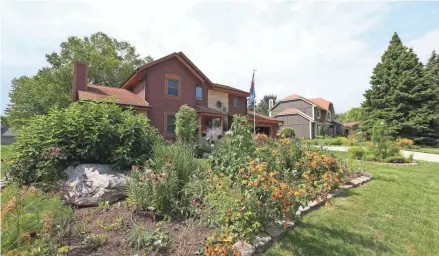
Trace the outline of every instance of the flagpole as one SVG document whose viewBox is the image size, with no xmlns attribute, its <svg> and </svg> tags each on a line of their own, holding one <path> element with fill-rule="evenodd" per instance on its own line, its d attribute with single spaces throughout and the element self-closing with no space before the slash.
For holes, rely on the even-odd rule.
<svg viewBox="0 0 439 256">
<path fill-rule="evenodd" d="M 254 107 L 254 112 L 253 110 L 254 114 L 254 135 L 256 135 L 256 131 L 255 122 L 256 124 L 255 119 L 255 111 L 256 101 L 256 97 L 253 101 Z M 257 70 L 253 70 L 254 73 L 253 74 L 253 81 L 254 79 L 254 75 L 255 71 Z M 255 87 L 253 90 L 255 91 Z"/>
</svg>

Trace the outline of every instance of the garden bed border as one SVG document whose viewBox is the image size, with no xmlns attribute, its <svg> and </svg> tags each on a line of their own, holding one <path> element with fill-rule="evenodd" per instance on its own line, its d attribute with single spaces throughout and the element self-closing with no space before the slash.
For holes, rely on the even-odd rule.
<svg viewBox="0 0 439 256">
<path fill-rule="evenodd" d="M 240 254 L 242 256 L 261 255 L 267 250 L 276 242 L 280 240 L 288 229 L 293 229 L 298 225 L 293 222 L 278 221 L 265 225 L 264 232 L 256 234 L 255 238 L 252 244 L 250 244 L 244 241 L 238 241 L 233 246 Z M 307 214 L 325 204 L 327 200 L 338 196 L 347 190 L 357 187 L 370 181 L 374 177 L 368 173 L 362 173 L 362 175 L 354 178 L 345 184 L 340 186 L 327 195 L 326 199 L 318 199 L 309 202 L 307 206 L 303 207 L 299 207 L 299 209 L 296 213 L 296 215 L 301 216 Z"/>
</svg>

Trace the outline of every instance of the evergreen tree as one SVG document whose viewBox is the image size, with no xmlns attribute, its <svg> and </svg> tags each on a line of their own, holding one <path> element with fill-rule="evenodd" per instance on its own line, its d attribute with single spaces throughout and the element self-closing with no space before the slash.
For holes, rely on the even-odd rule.
<svg viewBox="0 0 439 256">
<path fill-rule="evenodd" d="M 439 56 L 434 50 L 425 67 L 424 74 L 425 81 L 428 85 L 433 91 L 434 98 L 431 99 L 430 107 L 436 111 L 433 115 L 433 119 L 435 119 L 435 125 L 434 129 L 436 132 L 438 138 L 439 136 Z"/>
<path fill-rule="evenodd" d="M 436 97 L 433 90 L 426 81 L 423 76 L 424 69 L 422 64 L 412 49 L 404 46 L 398 35 L 395 33 L 390 42 L 389 46 L 374 69 L 370 82 L 371 86 L 364 94 L 365 100 L 362 104 L 366 114 L 366 118 L 362 123 L 362 130 L 370 137 L 373 125 L 379 120 L 383 120 L 389 135 L 394 138 L 401 137 L 413 139 L 420 144 L 433 144 L 437 137 L 435 130 L 435 110 L 432 106 Z"/>
</svg>

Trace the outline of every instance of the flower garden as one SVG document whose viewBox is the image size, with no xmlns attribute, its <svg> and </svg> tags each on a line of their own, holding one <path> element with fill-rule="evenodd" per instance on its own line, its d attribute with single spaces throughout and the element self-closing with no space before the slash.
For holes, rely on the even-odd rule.
<svg viewBox="0 0 439 256">
<path fill-rule="evenodd" d="M 27 253 L 30 248 L 34 248 L 37 254 L 82 255 L 99 255 L 103 254 L 126 255 L 147 253 L 217 255 L 235 255 L 240 254 L 234 244 L 239 241 L 252 242 L 257 234 L 263 231 L 267 225 L 276 221 L 290 222 L 298 219 L 297 211 L 313 200 L 326 200 L 328 194 L 345 181 L 349 174 L 345 164 L 331 153 L 312 147 L 305 147 L 292 138 L 269 139 L 264 135 L 253 135 L 246 119 L 240 116 L 234 116 L 231 133 L 216 143 L 207 159 L 194 158 L 195 131 L 186 131 L 183 127 L 193 127 L 184 120 L 176 120 L 187 125 L 178 129 L 177 136 L 183 134 L 184 138 L 169 146 L 151 133 L 148 126 L 142 128 L 146 138 L 138 147 L 154 148 L 153 153 L 148 156 L 139 155 L 132 147 L 135 135 L 126 135 L 127 154 L 122 154 L 123 148 L 115 147 L 99 158 L 101 162 L 116 164 L 120 158 L 121 166 L 132 165 L 131 173 L 127 176 L 126 189 L 126 200 L 111 205 L 107 202 L 101 202 L 98 207 L 76 209 L 72 211 L 53 195 L 62 194 L 62 169 L 86 155 L 89 160 L 93 151 L 86 145 L 83 152 L 80 145 L 73 150 L 65 147 L 64 138 L 52 137 L 56 145 L 45 142 L 44 146 L 31 139 L 42 130 L 37 127 L 42 124 L 47 129 L 47 120 L 37 119 L 30 130 L 20 138 L 15 149 L 24 149 L 23 140 L 29 145 L 26 152 L 36 152 L 28 157 L 22 154 L 15 155 L 16 165 L 11 168 L 13 176 L 18 185 L 8 186 L 2 193 L 9 195 L 2 207 L 4 238 L 1 245 L 6 256 Z M 96 115 L 117 117 L 118 121 L 110 121 L 102 129 L 110 131 L 114 124 L 124 131 L 123 123 L 142 125 L 146 124 L 126 114 L 118 114 L 119 110 L 93 103 L 84 103 L 94 108 Z M 80 111 L 67 109 L 65 113 L 55 113 L 56 119 L 48 114 L 54 129 L 67 129 L 65 115 L 81 115 Z M 176 116 L 192 120 L 193 110 L 183 105 L 182 110 L 190 114 Z M 63 214 L 47 215 L 46 201 L 54 208 Z M 101 134 L 100 140 L 108 141 L 105 136 L 113 135 L 91 128 L 90 132 Z M 32 211 L 32 201 L 37 201 L 38 211 Z M 37 172 L 29 176 L 30 167 Z M 24 194 L 30 187 L 34 192 Z M 108 116 L 107 111 L 117 112 Z M 68 140 L 74 141 L 73 134 Z M 13 225 L 19 219 L 23 220 Z"/>
</svg>

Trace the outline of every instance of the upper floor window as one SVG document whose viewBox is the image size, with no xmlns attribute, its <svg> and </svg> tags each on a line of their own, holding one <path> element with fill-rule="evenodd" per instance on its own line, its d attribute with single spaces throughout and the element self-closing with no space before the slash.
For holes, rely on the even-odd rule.
<svg viewBox="0 0 439 256">
<path fill-rule="evenodd" d="M 179 93 L 179 81 L 177 80 L 171 79 L 167 79 L 167 96 L 176 97 L 178 97 Z"/>
<path fill-rule="evenodd" d="M 239 107 L 240 105 L 240 101 L 238 97 L 234 97 L 234 107 Z"/>
<path fill-rule="evenodd" d="M 332 114 L 329 110 L 327 113 L 327 118 L 330 122 L 332 119 Z"/>
<path fill-rule="evenodd" d="M 201 86 L 197 86 L 196 89 L 196 99 L 199 100 L 203 100 L 203 88 Z"/>
<path fill-rule="evenodd" d="M 178 99 L 180 98 L 181 84 L 181 80 L 180 76 L 173 74 L 165 74 L 165 98 L 167 97 L 170 98 L 174 98 Z"/>
<path fill-rule="evenodd" d="M 316 116 L 317 118 L 321 118 L 321 111 L 322 110 L 318 109 L 316 111 Z"/>
<path fill-rule="evenodd" d="M 166 121 L 165 119 L 166 125 L 165 123 L 166 129 L 166 135 L 174 135 L 175 133 L 175 115 L 171 114 L 166 114 Z"/>
</svg>

